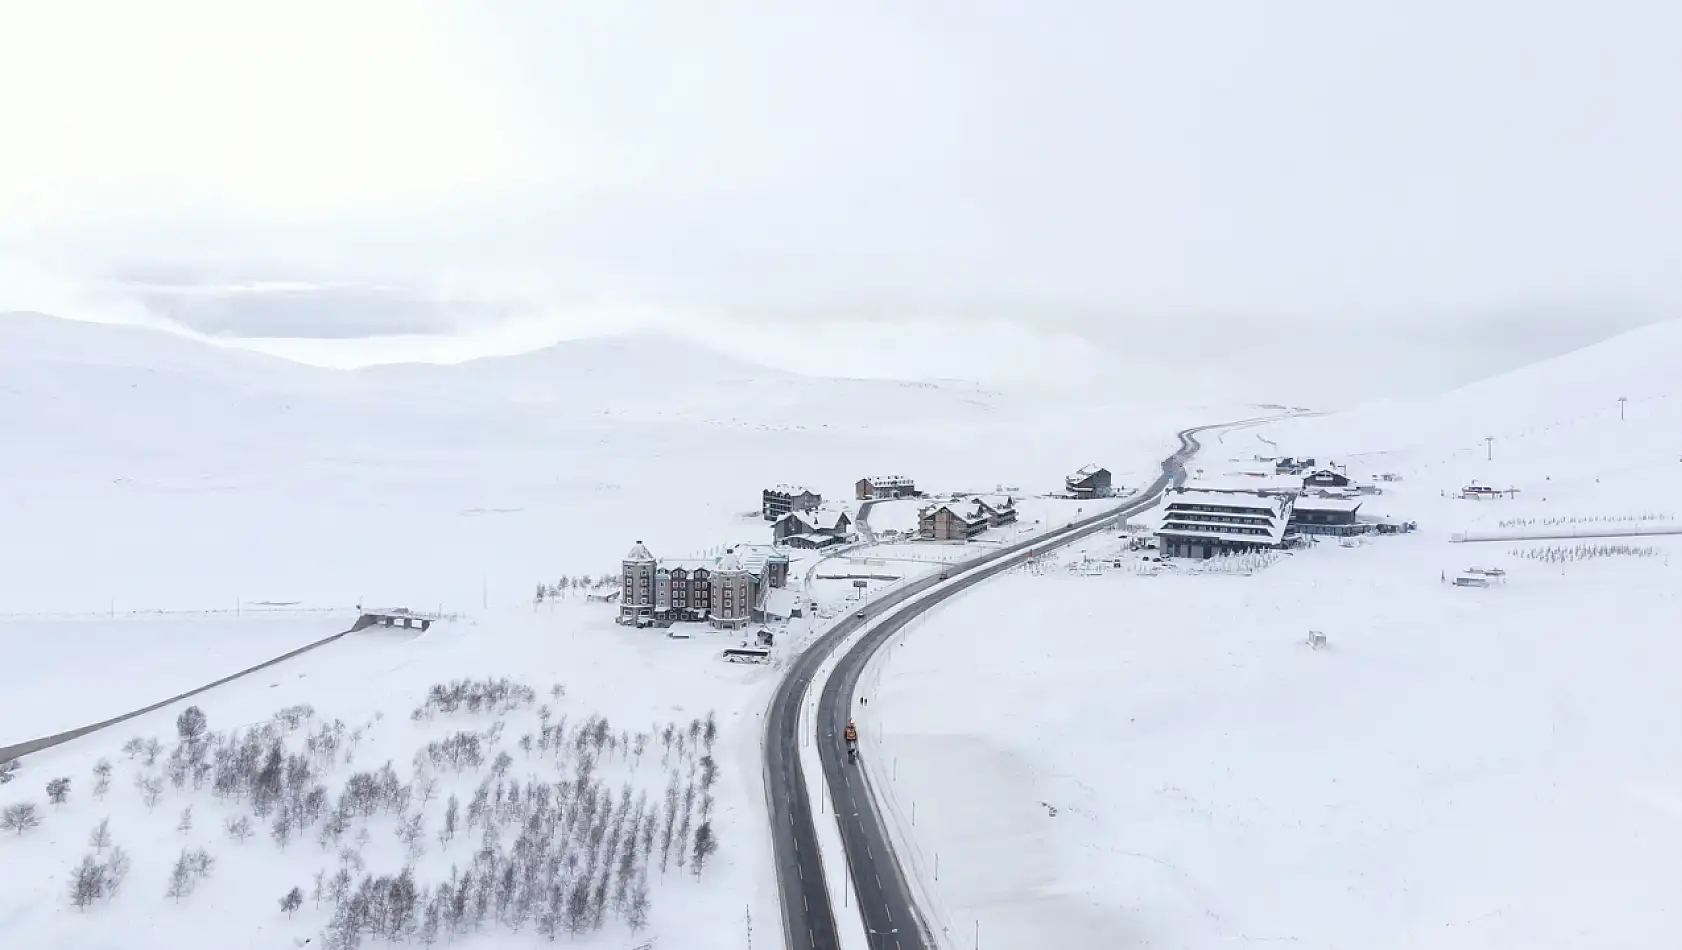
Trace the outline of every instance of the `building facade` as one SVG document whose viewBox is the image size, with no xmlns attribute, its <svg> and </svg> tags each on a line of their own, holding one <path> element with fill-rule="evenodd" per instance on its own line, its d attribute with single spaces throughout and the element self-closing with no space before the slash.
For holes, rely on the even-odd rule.
<svg viewBox="0 0 1682 950">
<path fill-rule="evenodd" d="M 855 486 L 855 492 L 857 500 L 886 499 L 913 497 L 918 495 L 913 478 L 900 475 L 887 475 L 859 479 Z"/>
<path fill-rule="evenodd" d="M 791 512 L 777 519 L 772 526 L 773 543 L 801 549 L 816 549 L 845 543 L 852 538 L 852 519 L 844 510 L 820 509 L 813 511 Z"/>
<path fill-rule="evenodd" d="M 1081 498 L 1108 497 L 1113 494 L 1112 475 L 1108 470 L 1097 465 L 1093 464 L 1083 467 L 1065 478 L 1066 492 Z"/>
<path fill-rule="evenodd" d="M 920 510 L 918 536 L 925 540 L 960 541 L 969 540 L 983 531 L 1013 523 L 1018 519 L 1013 499 L 1007 496 L 994 498 L 976 496 L 930 505 Z"/>
<path fill-rule="evenodd" d="M 1358 522 L 1358 512 L 1362 504 L 1360 500 L 1341 498 L 1304 497 L 1297 500 L 1292 509 L 1292 524 L 1300 534 L 1310 535 L 1350 536 L 1366 532 L 1367 525 Z"/>
<path fill-rule="evenodd" d="M 657 560 L 639 541 L 622 560 L 619 623 L 638 626 L 667 626 L 675 622 L 709 622 L 715 627 L 736 628 L 763 618 L 762 603 L 771 590 L 787 587 L 789 559 L 767 545 L 737 545 L 716 558 Z"/>
<path fill-rule="evenodd" d="M 820 507 L 823 500 L 820 494 L 804 487 L 784 484 L 764 489 L 762 493 L 762 517 L 768 521 L 774 521 L 792 512 L 813 510 Z"/>
<path fill-rule="evenodd" d="M 1296 534 L 1291 521 L 1294 500 L 1287 496 L 1239 492 L 1175 489 L 1167 493 L 1160 511 L 1159 524 L 1155 532 L 1162 557 L 1202 559 L 1237 552 L 1284 548 L 1295 542 Z"/>
<path fill-rule="evenodd" d="M 1347 488 L 1350 484 L 1350 479 L 1345 475 L 1329 468 L 1321 468 L 1308 473 L 1303 477 L 1304 488 Z"/>
</svg>

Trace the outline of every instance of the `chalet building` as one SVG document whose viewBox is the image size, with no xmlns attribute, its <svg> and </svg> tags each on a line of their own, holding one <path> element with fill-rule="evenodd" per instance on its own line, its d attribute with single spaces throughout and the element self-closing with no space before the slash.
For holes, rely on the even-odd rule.
<svg viewBox="0 0 1682 950">
<path fill-rule="evenodd" d="M 926 540 L 950 540 L 965 541 L 988 529 L 1013 523 L 1018 519 L 1013 499 L 1007 496 L 997 497 L 976 496 L 927 506 L 919 512 L 919 538 Z"/>
<path fill-rule="evenodd" d="M 765 603 L 773 590 L 786 588 L 790 563 L 787 556 L 766 545 L 736 545 L 717 558 L 666 560 L 656 559 L 640 541 L 622 559 L 619 623 L 638 626 L 666 626 L 679 621 L 707 621 L 716 627 L 732 629 L 763 620 Z"/>
<path fill-rule="evenodd" d="M 1304 488 L 1348 488 L 1351 483 L 1350 479 L 1345 475 L 1329 468 L 1319 468 L 1308 473 L 1303 477 Z"/>
<path fill-rule="evenodd" d="M 764 489 L 762 493 L 762 517 L 768 521 L 775 521 L 783 516 L 795 511 L 811 511 L 821 506 L 823 500 L 820 494 L 804 487 L 783 484 Z"/>
<path fill-rule="evenodd" d="M 1176 489 L 1168 493 L 1160 510 L 1159 525 L 1155 532 L 1162 556 L 1201 559 L 1231 553 L 1288 547 L 1297 538 L 1291 522 L 1294 498 L 1283 495 L 1266 495 L 1255 493 Z"/>
<path fill-rule="evenodd" d="M 1079 498 L 1091 498 L 1108 497 L 1113 494 L 1112 476 L 1109 470 L 1091 463 L 1065 478 L 1066 491 Z"/>
<path fill-rule="evenodd" d="M 913 497 L 918 495 L 913 478 L 899 475 L 886 475 L 859 479 L 855 486 L 857 500 L 886 499 Z"/>
<path fill-rule="evenodd" d="M 1276 474 L 1282 474 L 1299 475 L 1316 467 L 1316 460 L 1312 458 L 1304 458 L 1300 459 L 1289 457 L 1285 457 L 1277 460 L 1275 464 Z"/>
<path fill-rule="evenodd" d="M 1344 537 L 1365 533 L 1368 526 L 1357 521 L 1357 514 L 1363 502 L 1357 499 L 1330 497 L 1304 497 L 1297 500 L 1292 509 L 1291 523 L 1302 535 L 1326 535 Z"/>
<path fill-rule="evenodd" d="M 845 543 L 853 537 L 851 517 L 844 511 L 837 509 L 820 509 L 813 511 L 797 511 L 786 514 L 776 520 L 772 525 L 773 543 L 801 549 L 817 549 Z"/>
</svg>

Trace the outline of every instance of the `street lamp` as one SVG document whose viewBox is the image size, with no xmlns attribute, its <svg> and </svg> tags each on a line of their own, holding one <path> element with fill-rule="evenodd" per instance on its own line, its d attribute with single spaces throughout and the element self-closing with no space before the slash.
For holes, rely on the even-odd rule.
<svg viewBox="0 0 1682 950">
<path fill-rule="evenodd" d="M 1617 398 L 1620 405 L 1620 421 L 1624 421 L 1625 417 L 1625 405 L 1627 402 L 1627 397 L 1621 396 Z"/>
</svg>

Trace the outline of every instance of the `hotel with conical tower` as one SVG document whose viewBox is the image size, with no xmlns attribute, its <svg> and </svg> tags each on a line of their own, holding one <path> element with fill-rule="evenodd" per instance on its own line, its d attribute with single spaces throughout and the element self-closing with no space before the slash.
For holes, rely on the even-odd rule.
<svg viewBox="0 0 1682 950">
<path fill-rule="evenodd" d="M 734 629 L 765 620 L 772 592 L 786 588 L 789 572 L 789 557 L 769 545 L 744 544 L 733 546 L 716 558 L 657 559 L 640 540 L 622 559 L 619 623 L 637 626 L 666 626 L 678 621 L 707 622 L 717 628 Z"/>
</svg>

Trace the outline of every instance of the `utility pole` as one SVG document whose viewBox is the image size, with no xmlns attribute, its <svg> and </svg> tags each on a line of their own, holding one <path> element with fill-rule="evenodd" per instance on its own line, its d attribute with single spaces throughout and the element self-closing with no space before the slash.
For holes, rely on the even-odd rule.
<svg viewBox="0 0 1682 950">
<path fill-rule="evenodd" d="M 1625 421 L 1625 405 L 1627 402 L 1627 397 L 1620 396 L 1618 399 L 1620 406 L 1620 421 Z"/>
<path fill-rule="evenodd" d="M 1488 451 L 1487 459 L 1492 461 L 1493 457 L 1493 442 L 1495 441 L 1494 437 L 1487 437 L 1485 441 L 1487 445 Z"/>
</svg>

